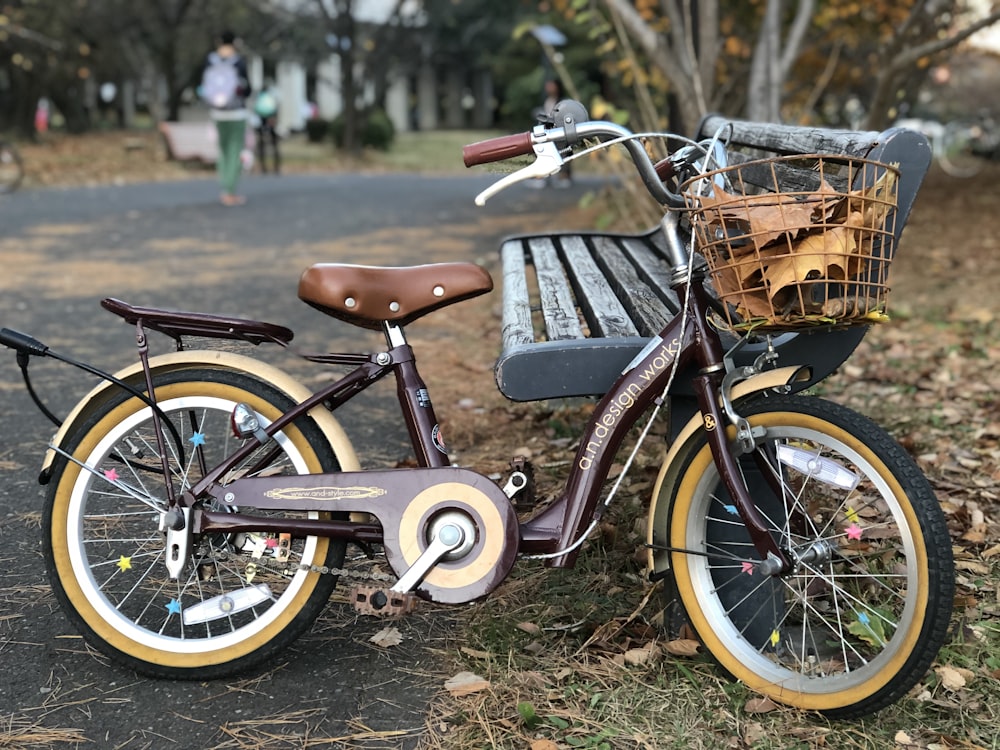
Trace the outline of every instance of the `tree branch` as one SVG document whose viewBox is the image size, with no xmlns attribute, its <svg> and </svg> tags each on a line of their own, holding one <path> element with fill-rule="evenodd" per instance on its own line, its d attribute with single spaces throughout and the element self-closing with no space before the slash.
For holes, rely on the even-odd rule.
<svg viewBox="0 0 1000 750">
<path fill-rule="evenodd" d="M 897 72 L 916 63 L 920 59 L 955 46 L 971 36 L 978 31 L 995 23 L 1000 19 L 1000 9 L 981 19 L 951 36 L 931 41 L 919 46 L 909 48 L 893 57 L 889 62 L 891 72 Z"/>
<path fill-rule="evenodd" d="M 782 81 L 786 80 L 797 57 L 803 41 L 811 22 L 815 7 L 815 0 L 800 0 L 797 6 L 796 13 L 786 41 L 780 62 L 780 72 Z"/>
<path fill-rule="evenodd" d="M 604 4 L 610 11 L 618 16 L 628 32 L 644 51 L 654 59 L 668 77 L 678 76 L 684 72 L 680 61 L 662 43 L 660 37 L 642 18 L 632 3 L 627 0 L 603 0 Z"/>
<path fill-rule="evenodd" d="M 698 28 L 698 66 L 703 89 L 710 93 L 706 98 L 710 98 L 715 89 L 715 79 L 716 65 L 720 48 L 719 39 L 719 10 L 717 0 L 711 2 L 703 1 L 698 2 L 699 23 Z"/>
<path fill-rule="evenodd" d="M 684 58 L 690 63 L 691 73 L 691 80 L 696 101 L 700 111 L 707 112 L 706 88 L 700 74 L 700 67 L 698 63 L 698 52 L 695 48 L 694 31 L 694 20 L 690 4 L 685 2 L 683 10 L 684 22 L 683 30 L 685 54 Z"/>
</svg>

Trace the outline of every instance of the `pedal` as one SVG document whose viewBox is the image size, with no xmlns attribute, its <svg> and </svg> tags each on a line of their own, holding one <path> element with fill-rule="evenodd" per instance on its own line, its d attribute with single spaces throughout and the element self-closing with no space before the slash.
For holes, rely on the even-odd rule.
<svg viewBox="0 0 1000 750">
<path fill-rule="evenodd" d="M 385 617 L 397 617 L 407 614 L 415 609 L 418 597 L 410 593 L 402 593 L 394 592 L 389 589 L 370 585 L 358 584 L 351 589 L 351 601 L 357 612 L 361 614 Z"/>
</svg>

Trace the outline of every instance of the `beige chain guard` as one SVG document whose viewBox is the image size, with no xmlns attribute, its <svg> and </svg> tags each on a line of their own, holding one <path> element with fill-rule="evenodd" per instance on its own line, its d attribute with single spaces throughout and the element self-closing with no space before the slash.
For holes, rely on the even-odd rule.
<svg viewBox="0 0 1000 750">
<path fill-rule="evenodd" d="M 490 482 L 479 487 L 462 482 L 448 481 L 428 486 L 412 499 L 400 518 L 397 533 L 398 554 L 388 554 L 397 575 L 402 575 L 419 557 L 428 544 L 427 530 L 436 517 L 445 512 L 456 511 L 469 518 L 475 529 L 475 544 L 464 557 L 456 560 L 442 560 L 430 570 L 416 590 L 418 594 L 433 601 L 445 603 L 462 603 L 481 598 L 491 592 L 508 574 L 516 558 L 519 537 L 517 518 L 510 502 L 500 489 Z M 386 546 L 392 544 L 387 533 Z"/>
</svg>

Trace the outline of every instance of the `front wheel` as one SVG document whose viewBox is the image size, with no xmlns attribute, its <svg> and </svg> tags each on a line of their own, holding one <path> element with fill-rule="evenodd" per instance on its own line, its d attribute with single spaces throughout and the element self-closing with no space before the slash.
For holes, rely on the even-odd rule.
<svg viewBox="0 0 1000 750">
<path fill-rule="evenodd" d="M 45 557 L 52 586 L 64 610 L 90 643 L 114 659 L 142 673 L 158 677 L 204 679 L 225 676 L 253 666 L 274 655 L 308 628 L 323 608 L 337 582 L 333 575 L 315 571 L 342 566 L 346 544 L 325 539 L 260 532 L 195 534 L 181 575 L 174 581 L 167 574 L 164 534 L 158 523 L 166 504 L 165 480 L 150 407 L 121 390 L 78 430 L 64 447 L 74 460 L 58 459 L 43 517 Z M 257 411 L 265 427 L 294 404 L 272 386 L 238 372 L 208 368 L 190 368 L 155 377 L 157 402 L 182 438 L 183 458 L 167 430 L 165 447 L 175 494 L 184 491 L 241 444 L 229 427 L 234 407 L 242 401 Z M 314 421 L 304 416 L 258 448 L 222 482 L 242 477 L 338 471 L 337 458 Z M 241 507 L 212 509 L 262 515 L 281 512 Z"/>
<path fill-rule="evenodd" d="M 778 702 L 840 718 L 869 714 L 900 698 L 925 674 L 947 634 L 954 588 L 953 560 L 944 516 L 928 482 L 905 451 L 877 425 L 847 408 L 817 398 L 780 396 L 746 401 L 737 407 L 757 433 L 757 449 L 739 457 L 740 470 L 777 543 L 796 563 L 786 575 L 770 576 L 759 570 L 760 560 L 716 469 L 704 431 L 695 434 L 678 454 L 662 484 L 659 502 L 670 502 L 669 523 L 653 527 L 653 545 L 669 546 L 672 571 L 678 594 L 693 627 L 709 651 L 731 675 Z"/>
</svg>

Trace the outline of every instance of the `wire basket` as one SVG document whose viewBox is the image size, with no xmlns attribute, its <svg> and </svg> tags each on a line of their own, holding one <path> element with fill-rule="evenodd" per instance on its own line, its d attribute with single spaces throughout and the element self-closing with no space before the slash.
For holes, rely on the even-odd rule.
<svg viewBox="0 0 1000 750">
<path fill-rule="evenodd" d="M 728 325 L 737 330 L 788 331 L 816 325 L 862 325 L 887 320 L 887 276 L 894 249 L 898 168 L 866 159 L 824 155 L 809 155 L 753 160 L 706 173 L 681 185 L 697 249 L 708 263 L 713 284 L 726 311 Z"/>
</svg>

